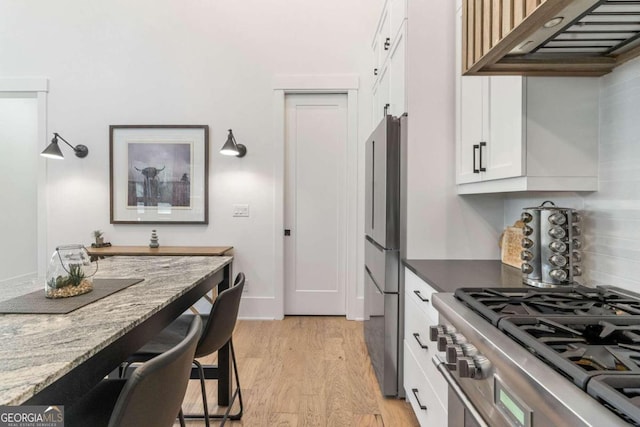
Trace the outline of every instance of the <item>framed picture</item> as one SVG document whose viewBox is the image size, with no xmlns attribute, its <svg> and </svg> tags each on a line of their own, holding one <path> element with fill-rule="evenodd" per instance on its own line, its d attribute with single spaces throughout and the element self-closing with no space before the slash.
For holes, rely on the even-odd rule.
<svg viewBox="0 0 640 427">
<path fill-rule="evenodd" d="M 167 223 L 176 224 L 208 224 L 208 125 L 186 125 L 182 126 L 160 125 L 111 125 L 110 130 L 110 222 L 114 224 L 136 224 L 140 223 L 153 224 Z"/>
</svg>

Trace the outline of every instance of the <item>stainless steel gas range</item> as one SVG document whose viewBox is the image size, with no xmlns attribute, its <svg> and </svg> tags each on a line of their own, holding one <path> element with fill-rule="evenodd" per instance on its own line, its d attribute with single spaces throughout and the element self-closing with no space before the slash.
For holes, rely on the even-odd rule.
<svg viewBox="0 0 640 427">
<path fill-rule="evenodd" d="M 573 286 L 553 289 L 523 288 L 463 288 L 451 293 L 434 294 L 433 301 L 440 314 L 440 325 L 430 327 L 431 340 L 436 342 L 440 353 L 433 360 L 449 384 L 449 426 L 545 426 L 619 426 L 640 425 L 640 296 L 620 289 Z"/>
</svg>

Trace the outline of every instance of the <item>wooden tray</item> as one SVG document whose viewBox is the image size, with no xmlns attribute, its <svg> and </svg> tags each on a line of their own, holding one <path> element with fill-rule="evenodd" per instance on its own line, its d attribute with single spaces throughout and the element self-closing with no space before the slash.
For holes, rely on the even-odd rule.
<svg viewBox="0 0 640 427">
<path fill-rule="evenodd" d="M 518 268 L 520 268 L 522 263 L 521 256 L 522 247 L 521 243 L 523 236 L 523 228 L 514 226 L 508 226 L 505 230 L 502 236 L 501 247 L 501 259 L 502 263 Z"/>
</svg>

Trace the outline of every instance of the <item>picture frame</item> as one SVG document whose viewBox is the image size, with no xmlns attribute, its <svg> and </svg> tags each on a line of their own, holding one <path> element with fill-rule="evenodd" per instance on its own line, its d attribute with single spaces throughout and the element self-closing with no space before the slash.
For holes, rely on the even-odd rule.
<svg viewBox="0 0 640 427">
<path fill-rule="evenodd" d="M 110 125 L 109 131 L 110 187 L 110 224 L 208 224 L 208 160 L 209 130 L 207 125 Z"/>
</svg>

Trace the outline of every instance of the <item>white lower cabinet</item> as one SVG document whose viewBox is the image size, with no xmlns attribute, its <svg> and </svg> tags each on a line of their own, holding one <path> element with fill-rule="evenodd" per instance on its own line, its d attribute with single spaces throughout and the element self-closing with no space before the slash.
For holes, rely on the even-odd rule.
<svg viewBox="0 0 640 427">
<path fill-rule="evenodd" d="M 405 267 L 405 287 L 404 358 L 404 386 L 407 400 L 411 403 L 413 409 L 421 426 L 439 427 L 447 425 L 448 386 L 446 382 L 432 362 L 432 358 L 437 352 L 436 343 L 429 341 L 429 327 L 437 324 L 438 316 L 437 312 L 432 305 L 432 296 L 436 291 L 411 271 Z"/>
<path fill-rule="evenodd" d="M 404 377 L 406 398 L 410 403 L 415 413 L 420 425 L 424 427 L 447 427 L 447 411 L 438 398 L 438 394 L 431 386 L 425 374 L 420 367 L 419 363 L 411 350 L 405 340 L 404 353 Z M 445 388 L 444 392 L 446 395 L 447 391 Z"/>
</svg>

